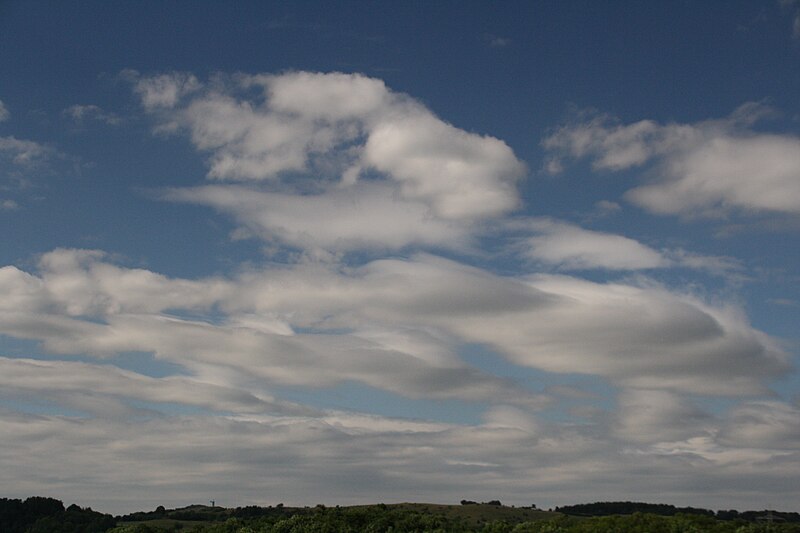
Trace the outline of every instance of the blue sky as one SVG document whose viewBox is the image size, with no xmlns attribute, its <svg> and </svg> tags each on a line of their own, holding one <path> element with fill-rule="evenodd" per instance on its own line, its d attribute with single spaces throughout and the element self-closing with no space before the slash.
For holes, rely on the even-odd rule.
<svg viewBox="0 0 800 533">
<path fill-rule="evenodd" d="M 800 174 L 800 2 L 448 2 L 424 3 L 0 2 L 0 356 L 0 485 L 5 496 L 49 495 L 114 513 L 213 500 L 224 505 L 489 500 L 545 506 L 619 498 L 721 508 L 796 508 L 800 467 L 800 383 L 798 376 Z"/>
</svg>

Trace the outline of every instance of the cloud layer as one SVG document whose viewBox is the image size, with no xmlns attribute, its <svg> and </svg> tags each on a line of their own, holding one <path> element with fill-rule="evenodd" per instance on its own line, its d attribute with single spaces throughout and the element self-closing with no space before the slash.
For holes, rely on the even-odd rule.
<svg viewBox="0 0 800 533">
<path fill-rule="evenodd" d="M 386 502 L 452 500 L 467 497 L 482 499 L 503 493 L 505 504 L 529 505 L 532 493 L 542 506 L 595 499 L 600 486 L 609 500 L 672 501 L 686 505 L 701 499 L 711 508 L 748 507 L 766 492 L 776 494 L 775 506 L 790 507 L 798 495 L 794 481 L 799 473 L 796 451 L 770 447 L 782 443 L 770 436 L 759 438 L 758 447 L 737 447 L 717 442 L 709 431 L 698 432 L 660 424 L 653 433 L 640 433 L 630 425 L 638 440 L 693 435 L 687 439 L 626 447 L 612 434 L 587 426 L 561 426 L 534 420 L 510 409 L 499 409 L 489 414 L 484 423 L 472 426 L 419 422 L 338 412 L 315 416 L 174 417 L 127 423 L 114 418 L 79 419 L 0 412 L 0 430 L 5 437 L 0 456 L 0 482 L 26 495 L 44 489 L 51 495 L 96 503 L 102 510 L 119 513 L 159 506 L 186 505 L 186 487 L 191 485 L 194 498 L 216 498 L 221 505 L 314 504 L 308 494 L 327 504 L 355 504 L 374 501 L 376 493 Z M 741 419 L 706 420 L 706 430 L 735 427 Z M 670 423 L 687 409 L 679 404 L 658 408 Z M 791 421 L 783 421 L 770 428 L 782 436 L 794 430 Z M 776 405 L 758 414 L 775 417 L 792 409 Z M 747 423 L 741 431 L 758 431 L 766 428 Z M 688 408 L 698 429 L 704 421 Z M 82 484 L 73 482 L 76 471 L 81 473 Z M 725 487 L 725 491 L 710 491 L 708 487 Z M 34 459 L 20 464 L 18 456 Z M 640 429 L 654 428 L 645 421 Z"/>
<path fill-rule="evenodd" d="M 752 328 L 736 307 L 720 307 L 655 286 L 596 283 L 565 276 L 503 277 L 434 256 L 421 255 L 409 260 L 376 260 L 354 269 L 315 264 L 249 272 L 234 279 L 181 280 L 168 278 L 145 270 L 126 269 L 107 263 L 98 252 L 59 250 L 41 257 L 39 276 L 10 267 L 0 268 L 0 284 L 7 295 L 0 313 L 0 332 L 43 341 L 47 350 L 68 354 L 86 353 L 104 357 L 117 353 L 143 351 L 202 372 L 215 365 L 274 383 L 316 386 L 351 380 L 411 396 L 498 398 L 506 385 L 463 364 L 455 354 L 460 345 L 475 343 L 489 346 L 514 363 L 551 372 L 596 374 L 629 386 L 685 391 L 697 394 L 743 395 L 765 392 L 765 383 L 789 369 L 785 354 L 772 339 Z M 197 318 L 181 318 L 188 312 Z"/>
<path fill-rule="evenodd" d="M 207 183 L 155 191 L 157 199 L 209 206 L 237 222 L 232 238 L 256 237 L 281 260 L 239 264 L 230 272 L 193 279 L 127 266 L 124 260 L 101 250 L 59 248 L 42 254 L 34 263 L 0 266 L 0 334 L 11 348 L 0 356 L 0 483 L 20 491 L 86 499 L 118 512 L 153 504 L 183 505 L 186 485 L 210 500 L 223 492 L 233 505 L 266 504 L 264 493 L 290 503 L 358 503 L 366 501 L 493 499 L 528 505 L 531 493 L 547 494 L 551 505 L 597 498 L 597 486 L 610 487 L 609 499 L 650 499 L 691 505 L 701 495 L 705 505 L 750 506 L 751 491 L 780 488 L 788 505 L 797 500 L 799 408 L 775 394 L 775 382 L 793 370 L 783 343 L 752 325 L 737 298 L 653 279 L 667 271 L 744 276 L 745 264 L 733 258 L 703 255 L 643 237 L 633 238 L 518 209 L 525 165 L 504 141 L 446 123 L 420 102 L 364 75 L 335 73 L 219 74 L 204 80 L 183 72 L 149 75 L 124 72 L 155 136 L 184 135 L 208 163 Z M 624 126 L 604 115 L 561 127 L 544 141 L 552 172 L 564 168 L 566 159 L 589 158 L 598 171 L 642 170 L 646 181 L 626 193 L 626 198 L 652 212 L 695 216 L 747 211 L 796 214 L 800 140 L 788 134 L 760 134 L 753 126 L 769 110 L 750 103 L 723 120 L 664 125 L 645 120 Z M 0 138 L 0 156 L 10 168 L 28 168 L 50 157 L 55 149 L 11 136 Z M 118 114 L 90 105 L 64 109 L 66 118 L 120 124 Z M 597 203 L 593 221 L 622 209 L 606 199 Z M 708 487 L 736 488 L 738 501 L 709 494 Z M 389 416 L 381 402 L 407 414 L 408 418 Z"/>
</svg>

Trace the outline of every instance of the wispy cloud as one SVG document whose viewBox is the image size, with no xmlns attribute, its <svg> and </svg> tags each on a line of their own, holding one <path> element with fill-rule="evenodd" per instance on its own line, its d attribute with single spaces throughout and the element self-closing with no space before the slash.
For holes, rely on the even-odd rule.
<svg viewBox="0 0 800 533">
<path fill-rule="evenodd" d="M 0 210 L 9 211 L 17 210 L 20 207 L 16 201 L 9 199 L 5 199 L 0 201 Z"/>
<path fill-rule="evenodd" d="M 183 73 L 173 73 L 147 77 L 143 77 L 136 71 L 129 68 L 120 72 L 120 78 L 133 84 L 133 89 L 140 98 L 144 108 L 149 111 L 153 111 L 164 108 L 170 108 L 176 105 L 181 98 L 201 88 L 201 84 L 194 75 Z"/>
<path fill-rule="evenodd" d="M 57 151 L 46 145 L 31 140 L 19 139 L 14 136 L 8 136 L 4 137 L 0 137 L 0 162 L 4 159 L 19 169 L 32 168 L 42 165 L 49 159 L 57 155 Z"/>
<path fill-rule="evenodd" d="M 0 137 L 0 190 L 9 191 L 22 191 L 28 189 L 33 185 L 40 183 L 43 177 L 50 175 L 58 168 L 62 167 L 63 162 L 69 158 L 50 145 L 27 139 L 22 139 L 12 136 Z M 20 199 L 6 198 L 2 204 L 2 209 L 7 211 L 18 209 Z"/>
<path fill-rule="evenodd" d="M 600 216 L 604 216 L 614 214 L 620 211 L 623 208 L 617 203 L 612 201 L 606 200 L 601 200 L 595 203 L 595 208 L 597 212 Z"/>
<path fill-rule="evenodd" d="M 631 238 L 618 234 L 587 229 L 571 223 L 551 218 L 518 218 L 509 223 L 509 229 L 518 235 L 518 248 L 523 256 L 540 265 L 550 266 L 565 271 L 596 270 L 621 271 L 641 271 L 658 269 L 684 268 L 704 271 L 733 279 L 743 280 L 744 268 L 740 261 L 730 257 L 704 255 L 677 248 L 664 248 L 656 249 Z M 612 204 L 612 212 L 620 207 L 616 204 Z"/>
<path fill-rule="evenodd" d="M 800 39 L 800 3 L 796 0 L 779 0 L 779 3 L 784 10 L 790 13 L 792 20 L 792 35 L 794 39 Z"/>
<path fill-rule="evenodd" d="M 81 123 L 88 120 L 92 120 L 102 122 L 109 125 L 118 125 L 121 121 L 120 117 L 113 113 L 105 111 L 97 105 L 80 105 L 76 104 L 67 108 L 62 111 L 62 115 L 78 123 Z"/>
<path fill-rule="evenodd" d="M 800 11 L 798 11 L 797 13 L 796 11 L 793 21 L 793 35 L 794 39 L 800 39 Z"/>
<path fill-rule="evenodd" d="M 757 132 L 751 128 L 755 122 L 771 114 L 772 110 L 756 103 L 749 103 L 742 106 L 725 119 L 688 124 L 661 124 L 646 120 L 623 126 L 607 116 L 599 116 L 562 127 L 543 141 L 543 146 L 555 154 L 555 170 L 560 168 L 562 158 L 590 158 L 594 167 L 599 170 L 618 171 L 640 167 L 652 162 L 649 172 L 656 178 L 627 192 L 626 199 L 654 213 L 696 216 L 714 216 L 733 211 L 791 213 L 800 213 L 800 138 L 787 134 L 772 134 Z"/>
<path fill-rule="evenodd" d="M 512 42 L 510 38 L 500 36 L 492 34 L 484 34 L 484 40 L 490 47 L 495 48 L 503 48 L 510 45 Z"/>
<path fill-rule="evenodd" d="M 774 305 L 785 307 L 800 307 L 800 302 L 791 299 L 781 298 L 775 298 L 773 299 L 768 299 L 767 302 Z"/>
</svg>

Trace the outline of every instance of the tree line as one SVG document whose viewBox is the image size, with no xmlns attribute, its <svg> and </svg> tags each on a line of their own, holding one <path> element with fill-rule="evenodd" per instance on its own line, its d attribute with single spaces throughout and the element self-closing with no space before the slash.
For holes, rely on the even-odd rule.
<svg viewBox="0 0 800 533">
<path fill-rule="evenodd" d="M 115 518 L 110 515 L 94 511 L 90 507 L 82 508 L 73 504 L 66 508 L 60 500 L 44 497 L 34 496 L 25 500 L 0 498 L 0 530 L 4 533 L 104 533 L 117 525 Z"/>
<path fill-rule="evenodd" d="M 115 517 L 73 504 L 65 508 L 62 502 L 53 498 L 33 497 L 23 500 L 0 498 L 0 533 L 160 533 L 164 532 L 203 533 L 396 533 L 406 532 L 463 533 L 593 533 L 597 532 L 632 533 L 800 533 L 800 517 L 799 513 L 717 511 L 688 507 L 632 502 L 601 502 L 560 507 L 554 512 L 537 511 L 534 507 L 508 507 L 495 500 L 480 503 L 464 500 L 460 506 L 442 506 L 422 504 L 372 505 L 349 507 L 328 507 L 321 505 L 311 508 L 249 506 L 232 509 L 199 505 L 169 510 L 159 505 L 157 509 Z"/>
<path fill-rule="evenodd" d="M 708 509 L 689 507 L 677 507 L 672 505 L 635 502 L 626 501 L 624 502 L 602 502 L 556 507 L 555 511 L 574 516 L 596 516 L 627 515 L 637 513 L 646 513 L 663 516 L 674 516 L 678 514 L 703 515 L 723 520 L 766 521 L 800 523 L 800 513 L 794 512 L 762 511 L 750 511 L 740 512 L 736 510 L 719 510 L 715 512 Z"/>
</svg>

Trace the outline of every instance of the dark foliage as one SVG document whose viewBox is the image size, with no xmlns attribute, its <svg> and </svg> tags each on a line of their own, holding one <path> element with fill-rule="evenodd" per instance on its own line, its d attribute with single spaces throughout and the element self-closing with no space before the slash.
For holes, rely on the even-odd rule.
<svg viewBox="0 0 800 533">
<path fill-rule="evenodd" d="M 679 508 L 669 505 L 628 502 L 602 502 L 557 508 L 562 514 L 549 513 L 523 508 L 504 507 L 496 500 L 480 503 L 464 500 L 461 506 L 406 504 L 380 504 L 351 507 L 327 507 L 323 505 L 309 508 L 247 506 L 233 509 L 195 505 L 179 509 L 166 509 L 160 505 L 155 511 L 135 513 L 115 518 L 74 504 L 65 509 L 62 502 L 51 498 L 33 497 L 26 500 L 0 499 L 0 533 L 161 533 L 166 532 L 197 533 L 377 533 L 381 532 L 498 533 L 587 533 L 604 532 L 627 533 L 800 533 L 800 514 L 771 511 L 711 511 L 689 507 Z"/>
<path fill-rule="evenodd" d="M 238 507 L 232 511 L 231 516 L 237 518 L 253 518 L 269 516 L 270 517 L 282 517 L 287 515 L 287 512 L 281 503 L 278 507 L 266 507 L 254 506 Z"/>
<path fill-rule="evenodd" d="M 25 500 L 0 498 L 0 530 L 4 533 L 102 533 L 115 526 L 115 521 L 112 516 L 94 511 L 90 508 L 83 509 L 74 504 L 65 509 L 62 502 L 53 498 L 37 497 L 31 497 Z"/>
<path fill-rule="evenodd" d="M 771 520 L 777 522 L 800 523 L 800 513 L 792 512 L 766 511 L 746 511 L 738 514 L 738 517 L 747 521 L 767 521 Z"/>
<path fill-rule="evenodd" d="M 578 516 L 595 516 L 628 515 L 636 513 L 645 513 L 663 516 L 673 516 L 679 514 L 691 514 L 715 517 L 714 511 L 700 508 L 687 507 L 679 508 L 672 505 L 662 504 L 654 504 L 646 503 L 625 501 L 627 502 L 600 502 L 560 507 L 556 507 L 556 511 L 569 515 Z"/>
</svg>

